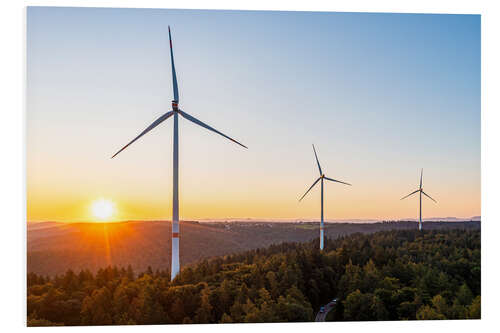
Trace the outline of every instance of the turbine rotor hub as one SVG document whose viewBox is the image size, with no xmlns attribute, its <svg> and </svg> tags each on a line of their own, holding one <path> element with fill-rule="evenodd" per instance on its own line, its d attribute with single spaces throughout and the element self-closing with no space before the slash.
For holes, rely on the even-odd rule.
<svg viewBox="0 0 500 333">
<path fill-rule="evenodd" d="M 173 100 L 172 103 L 172 107 L 173 111 L 178 111 L 178 101 Z"/>
</svg>

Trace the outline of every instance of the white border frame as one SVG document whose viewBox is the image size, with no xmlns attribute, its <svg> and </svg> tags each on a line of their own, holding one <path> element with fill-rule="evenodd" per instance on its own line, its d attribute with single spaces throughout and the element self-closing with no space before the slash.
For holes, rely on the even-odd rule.
<svg viewBox="0 0 500 333">
<path fill-rule="evenodd" d="M 28 1 L 4 0 L 1 5 L 0 16 L 0 41 L 3 45 L 0 59 L 2 118 L 0 136 L 2 161 L 0 168 L 1 246 L 3 262 L 1 278 L 2 294 L 0 301 L 1 325 L 7 331 L 26 328 L 26 246 L 25 141 L 26 41 L 26 6 L 126 7 L 131 8 L 237 9 L 258 10 L 319 11 L 427 13 L 481 14 L 482 48 L 481 64 L 482 106 L 481 122 L 482 238 L 482 320 L 427 322 L 404 322 L 297 324 L 236 324 L 214 325 L 135 326 L 60 328 L 28 328 L 32 330 L 47 330 L 90 329 L 100 331 L 129 331 L 133 330 L 193 332 L 200 330 L 215 332 L 270 330 L 302 331 L 310 329 L 323 330 L 339 330 L 381 332 L 419 332 L 423 330 L 436 331 L 446 329 L 468 333 L 472 330 L 494 331 L 499 325 L 496 321 L 499 286 L 497 278 L 499 271 L 495 256 L 498 252 L 499 243 L 494 237 L 500 234 L 500 217 L 495 189 L 499 183 L 500 160 L 497 145 L 500 140 L 498 127 L 499 121 L 499 42 L 500 20 L 497 1 L 427 0 L 414 1 L 382 0 L 321 1 L 317 0 L 299 1 L 258 0 L 232 1 L 213 0 L 209 2 L 189 0 L 180 1 L 142 0 L 104 0 Z"/>
</svg>

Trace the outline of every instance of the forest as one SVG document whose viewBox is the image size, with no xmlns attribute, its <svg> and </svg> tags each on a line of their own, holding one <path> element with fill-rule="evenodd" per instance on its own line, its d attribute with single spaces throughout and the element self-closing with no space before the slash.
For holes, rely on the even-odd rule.
<svg viewBox="0 0 500 333">
<path fill-rule="evenodd" d="M 185 266 L 172 283 L 169 270 L 148 270 L 137 274 L 131 267 L 108 267 L 100 269 L 94 274 L 89 269 L 76 272 L 69 270 L 64 274 L 49 276 L 27 273 L 27 326 L 76 325 L 119 325 L 138 324 L 294 322 L 313 321 L 319 308 L 335 297 L 338 301 L 328 318 L 337 321 L 415 320 L 452 319 L 478 319 L 481 315 L 481 267 L 480 230 L 397 230 L 363 234 L 359 233 L 327 240 L 325 250 L 321 252 L 318 248 L 319 239 L 304 243 L 285 243 L 231 255 L 204 260 Z"/>
</svg>

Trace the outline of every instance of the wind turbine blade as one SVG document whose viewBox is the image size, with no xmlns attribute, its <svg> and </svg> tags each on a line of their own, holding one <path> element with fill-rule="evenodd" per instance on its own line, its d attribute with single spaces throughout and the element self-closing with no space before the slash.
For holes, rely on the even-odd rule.
<svg viewBox="0 0 500 333">
<path fill-rule="evenodd" d="M 438 202 L 423 191 L 421 192 L 430 199 L 434 201 L 436 203 Z"/>
<path fill-rule="evenodd" d="M 141 137 L 150 131 L 161 123 L 165 120 L 169 118 L 173 113 L 172 111 L 166 113 L 160 117 L 156 120 L 142 132 L 135 138 L 117 152 L 110 158 L 113 158 Z"/>
<path fill-rule="evenodd" d="M 320 175 L 322 175 L 323 174 L 321 168 L 317 155 L 315 149 L 314 144 L 311 146 L 313 146 L 313 150 L 315 155 L 316 160 L 319 170 Z"/>
<path fill-rule="evenodd" d="M 311 186 L 299 200 L 299 203 L 307 194 L 318 182 L 321 178 L 320 176 Z"/>
<path fill-rule="evenodd" d="M 178 86 L 177 81 L 175 67 L 174 62 L 173 51 L 172 40 L 171 35 L 170 26 L 168 27 L 169 35 L 170 46 L 171 62 L 172 73 L 173 83 L 173 88 L 174 100 L 178 102 L 179 102 L 178 90 Z"/>
<path fill-rule="evenodd" d="M 324 178 L 331 181 L 341 183 L 347 185 L 352 186 L 352 184 L 337 180 L 329 178 L 325 176 Z"/>
<path fill-rule="evenodd" d="M 249 149 L 246 146 L 233 139 L 210 126 L 204 123 L 192 116 L 183 111 L 179 110 L 178 112 L 185 118 L 198 125 L 216 133 L 226 138 L 243 147 Z"/>
<path fill-rule="evenodd" d="M 418 192 L 419 192 L 419 190 L 415 190 L 415 191 L 411 193 L 406 196 L 405 196 L 399 200 L 402 200 Z"/>
<path fill-rule="evenodd" d="M 423 173 L 423 169 L 422 167 L 421 171 L 420 186 L 420 190 L 422 187 L 422 183 Z"/>
</svg>

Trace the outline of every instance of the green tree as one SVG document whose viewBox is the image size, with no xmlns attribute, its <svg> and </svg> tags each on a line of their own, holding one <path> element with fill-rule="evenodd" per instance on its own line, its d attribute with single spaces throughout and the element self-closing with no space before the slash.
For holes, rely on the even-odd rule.
<svg viewBox="0 0 500 333">
<path fill-rule="evenodd" d="M 110 310 L 112 309 L 111 302 L 111 294 L 107 287 L 103 287 L 94 291 L 91 296 L 88 296 L 84 299 L 81 312 L 82 324 L 89 325 L 109 325 L 113 323 L 112 318 L 112 314 Z"/>
<path fill-rule="evenodd" d="M 437 312 L 434 308 L 429 306 L 430 305 L 423 305 L 418 311 L 416 315 L 416 318 L 420 320 L 439 320 L 446 319 L 444 315 Z"/>
<path fill-rule="evenodd" d="M 463 283 L 460 287 L 457 294 L 457 299 L 460 305 L 466 306 L 471 304 L 474 298 L 474 296 L 471 291 L 468 287 L 467 284 Z"/>
<path fill-rule="evenodd" d="M 375 315 L 373 311 L 374 306 L 373 303 L 373 294 L 364 294 L 358 289 L 348 295 L 344 303 L 344 318 L 347 320 L 358 321 L 375 320 Z"/>
<path fill-rule="evenodd" d="M 210 291 L 208 287 L 206 287 L 202 290 L 201 295 L 201 302 L 200 306 L 196 311 L 196 315 L 194 321 L 197 323 L 209 323 L 213 322 L 213 317 L 212 312 L 213 308 L 211 304 L 210 303 Z"/>
<path fill-rule="evenodd" d="M 221 318 L 220 323 L 233 323 L 232 317 L 225 313 L 224 313 Z"/>
<path fill-rule="evenodd" d="M 467 309 L 468 313 L 467 317 L 471 319 L 481 319 L 481 296 L 476 296 L 472 302 L 471 304 Z"/>
</svg>

